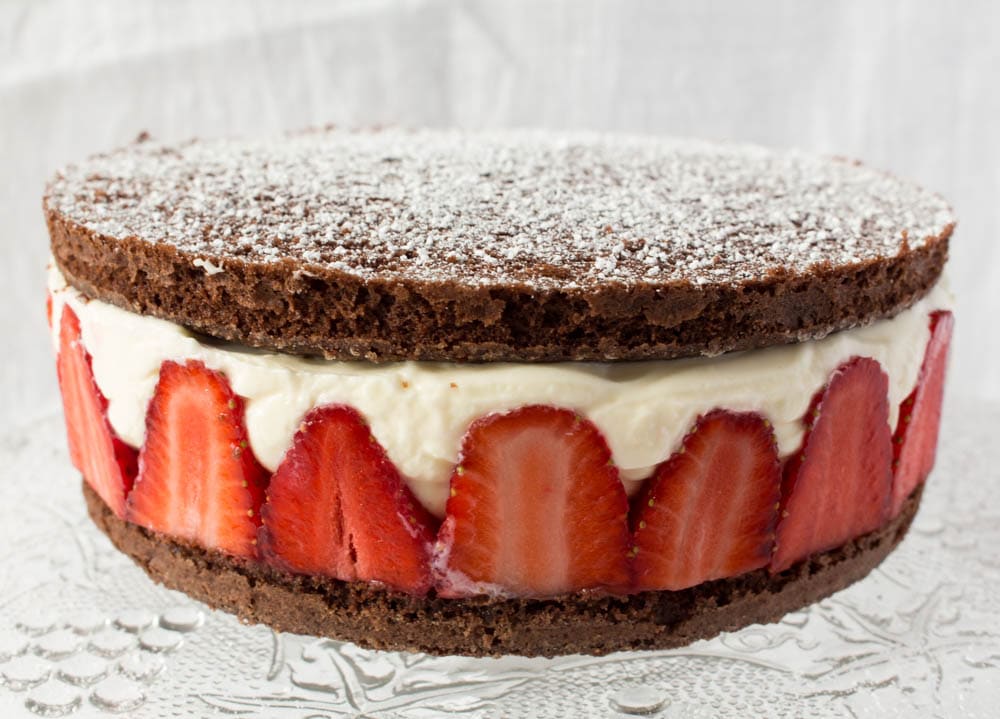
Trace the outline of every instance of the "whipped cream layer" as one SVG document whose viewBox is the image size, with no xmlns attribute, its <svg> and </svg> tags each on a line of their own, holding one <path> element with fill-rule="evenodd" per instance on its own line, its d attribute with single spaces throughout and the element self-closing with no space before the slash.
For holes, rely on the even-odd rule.
<svg viewBox="0 0 1000 719">
<path fill-rule="evenodd" d="M 245 419 L 251 447 L 262 464 L 272 472 L 280 463 L 304 415 L 315 406 L 333 403 L 350 404 L 366 417 L 373 432 L 420 501 L 434 514 L 443 516 L 449 482 L 465 430 L 477 417 L 530 404 L 546 404 L 574 409 L 594 422 L 604 435 L 629 493 L 675 450 L 698 416 L 715 408 L 759 412 L 772 422 L 782 457 L 798 450 L 804 430 L 801 420 L 811 400 L 837 366 L 852 356 L 873 357 L 889 376 L 890 427 L 895 427 L 899 405 L 914 388 L 929 335 L 929 313 L 951 307 L 952 297 L 942 281 L 923 299 L 896 317 L 808 342 L 705 358 L 617 363 L 568 362 L 547 364 L 406 362 L 383 364 L 323 360 L 273 353 L 208 339 L 176 324 L 126 311 L 107 303 L 88 299 L 69 286 L 53 264 L 48 284 L 53 300 L 53 339 L 58 350 L 59 314 L 68 303 L 80 319 L 83 343 L 91 355 L 96 382 L 108 400 L 109 423 L 124 441 L 139 448 L 144 440 L 146 407 L 153 394 L 163 360 L 197 360 L 226 375 L 234 391 L 246 399 Z"/>
</svg>

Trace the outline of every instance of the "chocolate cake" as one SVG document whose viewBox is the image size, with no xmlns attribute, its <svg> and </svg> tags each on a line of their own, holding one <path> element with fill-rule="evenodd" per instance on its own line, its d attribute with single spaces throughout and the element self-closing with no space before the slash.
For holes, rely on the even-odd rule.
<svg viewBox="0 0 1000 719">
<path fill-rule="evenodd" d="M 284 630 L 333 636 L 377 648 L 477 655 L 591 653 L 676 646 L 756 622 L 769 622 L 862 578 L 903 538 L 934 460 L 952 318 L 942 274 L 955 221 L 947 202 L 912 184 L 854 162 L 743 145 L 647 137 L 532 132 L 362 131 L 322 130 L 266 140 L 193 141 L 175 146 L 144 140 L 62 170 L 43 199 L 52 247 L 49 306 L 72 459 L 85 478 L 84 493 L 94 522 L 153 578 L 240 617 Z"/>
</svg>

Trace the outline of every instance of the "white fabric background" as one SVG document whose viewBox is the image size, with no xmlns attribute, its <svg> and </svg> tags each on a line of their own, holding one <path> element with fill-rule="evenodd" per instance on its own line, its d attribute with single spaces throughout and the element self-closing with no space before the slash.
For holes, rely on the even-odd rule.
<svg viewBox="0 0 1000 719">
<path fill-rule="evenodd" d="M 1000 399 L 1000 300 L 1000 135 L 1000 2 L 976 1 L 852 0 L 838 2 L 644 1 L 352 0 L 330 1 L 0 0 L 0 339 L 0 428 L 51 412 L 57 391 L 44 331 L 43 288 L 47 241 L 39 204 L 45 180 L 58 166 L 129 141 L 143 129 L 162 139 L 272 132 L 331 122 L 348 125 L 535 126 L 611 129 L 739 139 L 852 156 L 912 178 L 950 198 L 961 220 L 953 245 L 950 275 L 959 296 L 957 348 L 951 381 L 952 395 Z"/>
</svg>

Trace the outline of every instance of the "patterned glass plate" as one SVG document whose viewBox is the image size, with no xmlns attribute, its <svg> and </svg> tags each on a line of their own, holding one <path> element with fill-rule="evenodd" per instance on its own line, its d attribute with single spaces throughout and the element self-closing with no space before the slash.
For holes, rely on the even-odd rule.
<svg viewBox="0 0 1000 719">
<path fill-rule="evenodd" d="M 368 651 L 337 641 L 279 634 L 260 626 L 249 627 L 149 581 L 88 522 L 79 488 L 63 447 L 61 416 L 52 416 L 6 434 L 0 447 L 0 717 L 125 715 L 138 718 L 193 716 L 422 718 L 427 717 L 618 717 L 641 714 L 662 717 L 1000 717 L 1000 499 L 1000 406 L 967 406 L 949 415 L 939 461 L 914 527 L 900 548 L 864 581 L 777 624 L 752 627 L 680 650 L 554 659 L 469 659 Z"/>
</svg>

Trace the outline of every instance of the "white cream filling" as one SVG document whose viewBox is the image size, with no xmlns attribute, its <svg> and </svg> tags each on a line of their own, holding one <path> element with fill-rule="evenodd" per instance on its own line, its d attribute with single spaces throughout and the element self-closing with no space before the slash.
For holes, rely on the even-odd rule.
<svg viewBox="0 0 1000 719">
<path fill-rule="evenodd" d="M 928 316 L 933 310 L 950 308 L 953 300 L 943 281 L 920 302 L 892 319 L 834 334 L 824 339 L 709 358 L 600 364 L 572 362 L 546 364 L 403 362 L 382 365 L 311 359 L 205 341 L 175 323 L 128 312 L 104 302 L 88 300 L 69 286 L 53 264 L 48 280 L 53 300 L 53 338 L 58 349 L 59 315 L 67 302 L 80 319 L 83 343 L 91 354 L 96 382 L 107 398 L 109 423 L 124 441 L 137 447 L 143 443 L 146 411 L 163 361 L 195 359 L 226 374 L 235 392 L 246 399 L 246 424 L 252 450 L 267 469 L 276 470 L 304 414 L 316 406 L 334 402 L 353 406 L 367 418 L 373 432 L 421 502 L 440 517 L 444 512 L 450 474 L 468 425 L 480 416 L 529 404 L 547 404 L 571 408 L 592 420 L 605 436 L 629 494 L 673 452 L 698 415 L 715 408 L 760 412 L 772 422 L 782 457 L 796 451 L 804 434 L 801 420 L 811 399 L 838 365 L 855 355 L 877 359 L 889 376 L 890 427 L 895 427 L 898 406 L 914 387 L 929 335 Z"/>
</svg>

